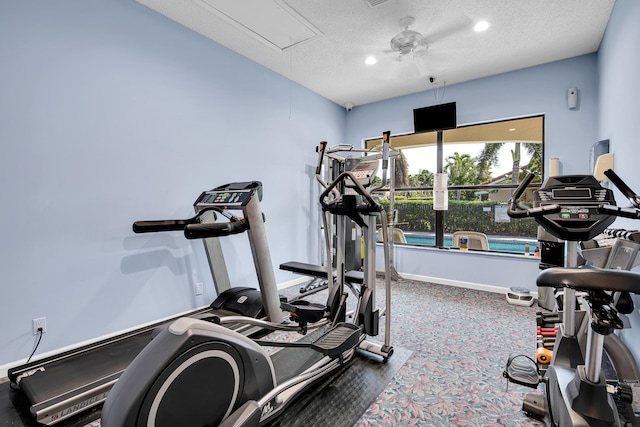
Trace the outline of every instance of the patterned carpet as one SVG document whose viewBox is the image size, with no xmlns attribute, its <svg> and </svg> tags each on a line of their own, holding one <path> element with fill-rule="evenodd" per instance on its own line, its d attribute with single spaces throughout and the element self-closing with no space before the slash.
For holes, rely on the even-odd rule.
<svg viewBox="0 0 640 427">
<path fill-rule="evenodd" d="M 526 417 L 521 410 L 522 398 L 530 389 L 512 384 L 508 387 L 502 373 L 509 353 L 525 353 L 533 355 L 535 343 L 535 307 L 510 306 L 503 295 L 409 280 L 393 282 L 392 311 L 392 342 L 413 351 L 411 356 L 371 407 L 363 415 L 356 426 L 501 426 L 539 426 L 543 424 Z"/>
</svg>

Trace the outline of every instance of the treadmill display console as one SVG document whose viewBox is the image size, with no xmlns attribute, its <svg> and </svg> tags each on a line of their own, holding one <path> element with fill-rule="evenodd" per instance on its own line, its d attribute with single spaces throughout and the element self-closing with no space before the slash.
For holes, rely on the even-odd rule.
<svg viewBox="0 0 640 427">
<path fill-rule="evenodd" d="M 545 215 L 540 217 L 536 217 L 536 221 L 552 234 L 560 239 L 575 241 L 591 239 L 602 232 L 614 221 L 615 217 L 598 212 L 598 207 L 602 205 L 616 205 L 613 191 L 602 186 L 593 176 L 585 175 L 553 176 L 543 183 L 542 187 L 533 193 L 534 207 L 549 205 L 559 205 L 561 208 L 560 212 Z"/>
<path fill-rule="evenodd" d="M 207 191 L 202 194 L 196 203 L 197 206 L 245 206 L 249 201 L 253 192 L 252 190 L 240 190 L 238 191 Z"/>
</svg>

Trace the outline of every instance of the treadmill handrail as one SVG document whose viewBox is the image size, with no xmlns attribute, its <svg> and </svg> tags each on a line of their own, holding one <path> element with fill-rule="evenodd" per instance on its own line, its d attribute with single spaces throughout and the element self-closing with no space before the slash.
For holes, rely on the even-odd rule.
<svg viewBox="0 0 640 427">
<path fill-rule="evenodd" d="M 202 238 L 228 236 L 241 233 L 249 229 L 248 223 L 239 219 L 233 219 L 228 222 L 203 223 L 188 224 L 184 229 L 184 234 L 187 239 L 198 239 Z"/>
<path fill-rule="evenodd" d="M 223 214 L 222 208 L 216 207 L 208 207 L 202 209 L 194 216 L 190 218 L 184 219 L 149 220 L 139 221 L 135 221 L 132 226 L 134 233 L 145 233 L 171 231 L 183 231 L 188 224 L 196 224 L 200 222 L 200 219 L 204 213 L 211 211 Z"/>
</svg>

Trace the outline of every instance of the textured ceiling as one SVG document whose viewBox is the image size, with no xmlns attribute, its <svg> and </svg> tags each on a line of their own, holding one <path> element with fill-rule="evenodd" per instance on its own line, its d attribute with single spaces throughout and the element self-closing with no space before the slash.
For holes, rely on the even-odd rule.
<svg viewBox="0 0 640 427">
<path fill-rule="evenodd" d="M 137 0 L 145 5 L 340 105 L 352 104 L 356 106 L 413 93 L 598 51 L 615 0 L 232 0 Z M 400 19 L 407 16 L 415 17 L 415 23 L 409 29 L 422 33 L 429 45 L 425 55 L 398 61 L 400 55 L 390 50 L 390 40 L 401 31 Z M 472 27 L 478 20 L 488 20 L 492 25 L 486 32 L 476 33 Z M 376 55 L 380 61 L 372 66 L 365 65 L 364 60 L 368 55 Z"/>
</svg>

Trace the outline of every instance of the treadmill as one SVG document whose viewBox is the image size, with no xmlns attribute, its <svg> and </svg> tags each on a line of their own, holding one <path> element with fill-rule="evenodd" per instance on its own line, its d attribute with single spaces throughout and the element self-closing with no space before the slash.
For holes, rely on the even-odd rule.
<svg viewBox="0 0 640 427">
<path fill-rule="evenodd" d="M 283 323 L 283 317 L 272 265 L 262 261 L 258 263 L 257 252 L 262 255 L 261 259 L 270 260 L 263 215 L 260 208 L 263 187 L 259 181 L 226 184 L 201 194 L 194 204 L 196 214 L 193 218 L 135 222 L 132 229 L 137 233 L 183 231 L 187 239 L 203 239 L 218 297 L 209 307 L 193 311 L 188 316 L 219 323 L 248 336 L 259 333 L 260 328 L 250 324 L 223 322 L 224 318 L 231 319 L 238 316 L 265 319 L 273 323 Z M 10 398 L 17 413 L 28 413 L 34 418 L 30 420 L 11 414 L 6 416 L 19 418 L 28 425 L 52 425 L 66 420 L 65 424 L 76 420 L 80 425 L 100 417 L 99 409 L 113 386 L 124 370 L 150 341 L 154 330 L 161 326 L 170 324 L 184 314 L 165 322 L 161 322 L 53 356 L 10 369 L 8 375 L 12 390 Z M 246 287 L 231 287 L 219 237 L 246 232 L 249 238 L 260 287 L 260 291 Z M 242 211 L 243 217 L 232 216 L 231 211 Z M 12 410 L 4 402 L 2 408 L 6 413 Z M 217 221 L 220 216 L 227 218 L 224 222 Z M 23 393 L 13 393 L 19 389 Z"/>
</svg>

